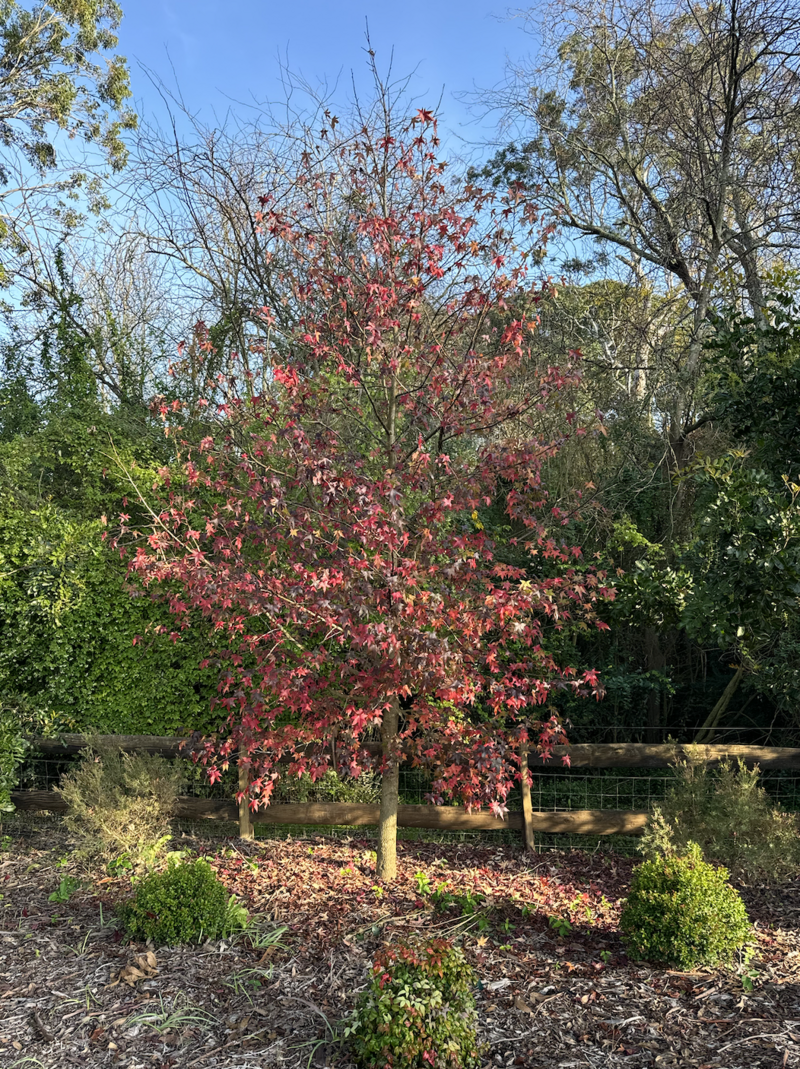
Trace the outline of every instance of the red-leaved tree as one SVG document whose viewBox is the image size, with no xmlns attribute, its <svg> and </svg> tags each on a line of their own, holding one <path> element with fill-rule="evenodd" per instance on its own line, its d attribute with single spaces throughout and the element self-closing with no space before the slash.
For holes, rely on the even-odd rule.
<svg viewBox="0 0 800 1069">
<path fill-rule="evenodd" d="M 518 748 L 529 740 L 547 756 L 562 730 L 545 706 L 558 686 L 598 694 L 597 675 L 557 663 L 547 649 L 546 632 L 578 619 L 596 621 L 597 602 L 609 594 L 600 576 L 580 563 L 580 549 L 564 546 L 540 474 L 558 446 L 533 433 L 534 420 L 576 373 L 576 354 L 566 354 L 566 367 L 542 372 L 531 389 L 531 374 L 520 375 L 540 293 L 529 281 L 528 250 L 541 248 L 547 232 L 535 210 L 513 189 L 503 198 L 445 180 L 434 115 L 423 110 L 399 126 L 388 111 L 347 138 L 337 134 L 332 116 L 317 143 L 306 147 L 285 203 L 265 199 L 255 217 L 279 273 L 282 309 L 261 309 L 265 335 L 242 360 L 241 375 L 217 384 L 225 393 L 213 434 L 179 450 L 176 463 L 162 472 L 162 499 L 153 512 L 153 530 L 137 544 L 130 566 L 144 584 L 165 592 L 182 628 L 199 612 L 212 621 L 221 671 L 219 701 L 227 716 L 227 730 L 202 750 L 213 779 L 234 758 L 250 770 L 250 806 L 268 804 L 278 772 L 319 778 L 332 761 L 355 776 L 371 762 L 364 740 L 380 737 L 381 799 L 377 875 L 387 880 L 395 876 L 399 765 L 401 757 L 432 769 L 434 802 L 446 795 L 473 807 L 489 804 L 499 816 L 519 769 Z M 501 544 L 481 522 L 481 511 L 503 499 L 511 532 Z"/>
</svg>

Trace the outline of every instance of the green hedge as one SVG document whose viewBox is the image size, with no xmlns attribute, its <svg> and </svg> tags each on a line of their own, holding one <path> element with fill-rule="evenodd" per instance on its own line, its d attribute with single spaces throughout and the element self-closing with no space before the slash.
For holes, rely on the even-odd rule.
<svg viewBox="0 0 800 1069">
<path fill-rule="evenodd" d="M 28 512 L 0 489 L 0 696 L 27 701 L 53 729 L 126 734 L 179 734 L 186 729 L 212 729 L 217 719 L 208 712 L 216 683 L 214 671 L 198 669 L 206 650 L 202 626 L 183 633 L 173 642 L 168 633 L 159 636 L 153 629 L 159 625 L 174 626 L 166 605 L 154 604 L 147 594 L 132 598 L 127 588 L 124 564 L 102 545 L 102 523 L 75 520 L 48 502 Z"/>
</svg>

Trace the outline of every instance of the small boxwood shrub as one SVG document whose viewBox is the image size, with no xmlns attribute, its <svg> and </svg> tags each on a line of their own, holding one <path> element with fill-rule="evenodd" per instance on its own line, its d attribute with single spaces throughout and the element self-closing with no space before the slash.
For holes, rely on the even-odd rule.
<svg viewBox="0 0 800 1069">
<path fill-rule="evenodd" d="M 117 912 L 130 936 L 143 941 L 150 940 L 155 944 L 173 945 L 223 937 L 246 926 L 247 913 L 227 891 L 208 862 L 199 859 L 192 862 L 170 861 L 165 871 L 148 875 L 138 883 L 134 898 L 120 907 Z"/>
<path fill-rule="evenodd" d="M 355 1059 L 359 1066 L 401 1069 L 458 1069 L 480 1065 L 476 1034 L 476 1014 L 473 990 L 475 977 L 462 952 L 446 940 L 437 939 L 419 943 L 403 943 L 383 948 L 375 959 L 371 984 L 361 996 L 357 1007 L 343 1033 L 351 1042 Z"/>
<path fill-rule="evenodd" d="M 739 894 L 728 882 L 728 871 L 723 868 L 716 868 L 704 861 L 698 844 L 691 844 L 684 857 L 673 855 L 644 861 L 634 871 L 630 894 L 622 911 L 620 925 L 627 948 L 632 957 L 662 963 L 682 969 L 690 969 L 702 964 L 714 965 L 730 960 L 736 950 L 744 944 L 751 931 L 744 904 Z"/>
</svg>

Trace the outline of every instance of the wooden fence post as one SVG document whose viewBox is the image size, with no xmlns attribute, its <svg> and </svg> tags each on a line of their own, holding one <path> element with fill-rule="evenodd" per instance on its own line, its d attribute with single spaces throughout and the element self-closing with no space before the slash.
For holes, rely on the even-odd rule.
<svg viewBox="0 0 800 1069">
<path fill-rule="evenodd" d="M 242 839 L 254 839 L 254 832 L 248 795 L 246 794 L 239 802 L 238 808 L 239 822 L 239 834 Z M 239 764 L 239 790 L 246 792 L 248 791 L 250 779 L 249 768 Z"/>
<path fill-rule="evenodd" d="M 520 761 L 523 831 L 525 849 L 530 852 L 535 852 L 535 840 L 532 821 L 532 805 L 530 785 L 529 781 L 528 754 L 527 748 L 524 744 L 520 749 Z"/>
</svg>

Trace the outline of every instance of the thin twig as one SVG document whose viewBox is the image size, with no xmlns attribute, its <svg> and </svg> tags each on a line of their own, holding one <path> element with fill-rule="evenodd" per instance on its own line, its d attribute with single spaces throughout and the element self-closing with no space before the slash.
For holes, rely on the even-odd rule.
<svg viewBox="0 0 800 1069">
<path fill-rule="evenodd" d="M 44 1024 L 38 1011 L 33 1009 L 32 1017 L 35 1024 L 43 1039 L 47 1042 L 53 1042 L 55 1038 L 54 1036 L 47 1028 Z"/>
<path fill-rule="evenodd" d="M 717 1053 L 721 1053 L 726 1050 L 737 1045 L 754 1040 L 763 1039 L 785 1039 L 787 1032 L 782 1033 L 766 1034 L 753 1035 L 745 1037 L 732 1041 L 719 1049 Z"/>
</svg>

